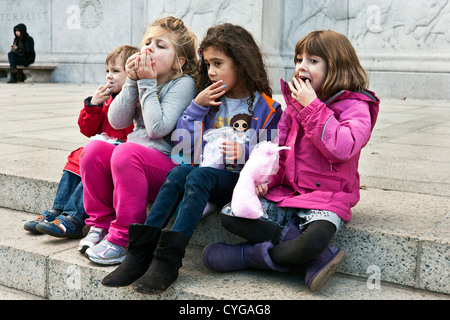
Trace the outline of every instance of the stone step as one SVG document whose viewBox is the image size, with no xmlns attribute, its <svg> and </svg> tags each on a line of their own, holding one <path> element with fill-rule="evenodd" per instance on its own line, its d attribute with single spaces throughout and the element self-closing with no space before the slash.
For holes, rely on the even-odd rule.
<svg viewBox="0 0 450 320">
<path fill-rule="evenodd" d="M 23 223 L 35 217 L 33 214 L 1 208 L 0 213 L 0 221 L 4 231 L 0 240 L 0 285 L 9 289 L 0 289 L 0 298 L 19 297 L 21 292 L 25 299 L 75 300 L 221 300 L 225 299 L 250 300 L 288 300 L 355 299 L 360 300 L 431 299 L 449 299 L 448 295 L 386 283 L 381 278 L 381 283 L 369 278 L 359 278 L 338 273 L 320 290 L 313 294 L 304 286 L 304 271 L 282 273 L 267 271 L 244 271 L 229 273 L 215 273 L 205 268 L 201 261 L 202 245 L 189 244 L 178 279 L 166 292 L 160 295 L 150 295 L 134 292 L 131 287 L 117 288 L 108 288 L 101 285 L 100 280 L 113 270 L 115 266 L 99 266 L 89 261 L 77 250 L 78 240 L 59 239 L 45 235 L 34 235 L 23 230 Z"/>
<path fill-rule="evenodd" d="M 361 191 L 361 202 L 355 207 L 352 219 L 348 224 L 344 225 L 333 241 L 334 245 L 346 252 L 346 257 L 339 269 L 340 273 L 366 278 L 372 273 L 376 274 L 382 281 L 444 293 L 450 293 L 449 274 L 448 262 L 449 242 L 447 232 L 450 226 L 450 215 L 446 210 L 450 205 L 450 199 L 428 194 L 416 194 L 370 188 Z M 58 183 L 56 182 L 0 174 L 0 206 L 11 209 L 39 214 L 52 205 Z M 201 220 L 190 243 L 201 246 L 220 241 L 236 243 L 244 240 L 229 233 L 221 226 L 220 214 L 213 213 Z M 427 212 L 427 219 L 423 219 L 422 212 Z M 20 225 L 19 232 L 23 233 Z M 439 202 L 441 206 L 434 206 Z"/>
</svg>

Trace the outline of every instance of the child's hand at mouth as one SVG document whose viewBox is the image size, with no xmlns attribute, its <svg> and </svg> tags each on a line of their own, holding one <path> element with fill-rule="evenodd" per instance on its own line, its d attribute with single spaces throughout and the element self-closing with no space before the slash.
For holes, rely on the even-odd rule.
<svg viewBox="0 0 450 320">
<path fill-rule="evenodd" d="M 288 83 L 289 87 L 291 91 L 291 96 L 304 107 L 308 106 L 311 102 L 317 98 L 317 95 L 311 84 L 311 81 L 306 77 L 304 82 L 301 77 L 298 79 L 294 77 L 291 82 Z"/>
<path fill-rule="evenodd" d="M 220 101 L 216 101 L 216 99 L 220 98 L 221 96 L 225 94 L 225 86 L 222 81 L 219 81 L 215 82 L 207 88 L 198 94 L 194 101 L 197 105 L 204 107 L 211 106 L 218 106 L 222 103 Z"/>
</svg>

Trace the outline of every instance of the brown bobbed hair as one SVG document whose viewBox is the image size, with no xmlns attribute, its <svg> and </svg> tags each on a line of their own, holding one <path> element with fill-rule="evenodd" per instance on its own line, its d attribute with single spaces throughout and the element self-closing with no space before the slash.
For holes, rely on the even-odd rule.
<svg viewBox="0 0 450 320">
<path fill-rule="evenodd" d="M 314 55 L 325 59 L 327 66 L 327 74 L 321 89 L 317 94 L 320 99 L 324 100 L 331 97 L 342 90 L 357 91 L 361 91 L 368 88 L 368 79 L 367 74 L 360 63 L 355 50 L 347 37 L 337 32 L 328 30 L 310 32 L 298 42 L 295 49 L 295 56 L 294 60 L 296 61 L 298 55 L 305 53 L 311 56 Z"/>
</svg>

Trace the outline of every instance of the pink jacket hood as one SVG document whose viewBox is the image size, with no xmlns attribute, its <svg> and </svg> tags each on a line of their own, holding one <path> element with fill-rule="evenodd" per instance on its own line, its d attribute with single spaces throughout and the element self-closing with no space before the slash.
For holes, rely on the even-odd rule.
<svg viewBox="0 0 450 320">
<path fill-rule="evenodd" d="M 358 165 L 361 149 L 368 143 L 378 115 L 380 100 L 370 91 L 358 92 L 342 91 L 325 102 L 316 99 L 309 105 L 304 108 L 297 102 L 291 98 L 289 87 L 282 79 L 281 86 L 287 105 L 278 125 L 279 146 L 288 146 L 292 150 L 281 150 L 280 155 L 280 169 L 273 177 L 265 198 L 278 203 L 282 207 L 292 207 L 309 209 L 328 210 L 334 212 L 345 221 L 349 221 L 351 217 L 351 208 L 355 206 L 360 198 L 359 192 L 360 182 L 358 170 Z"/>
</svg>

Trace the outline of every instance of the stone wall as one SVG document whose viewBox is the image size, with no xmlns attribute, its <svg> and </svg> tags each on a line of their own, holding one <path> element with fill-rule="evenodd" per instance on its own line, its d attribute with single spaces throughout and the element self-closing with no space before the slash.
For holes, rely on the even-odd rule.
<svg viewBox="0 0 450 320">
<path fill-rule="evenodd" d="M 104 82 L 104 60 L 108 52 L 115 47 L 124 44 L 139 45 L 148 23 L 161 16 L 174 15 L 181 18 L 196 31 L 201 39 L 209 26 L 223 22 L 230 22 L 244 26 L 254 35 L 266 54 L 268 67 L 274 88 L 278 91 L 278 78 L 290 79 L 293 69 L 293 54 L 295 43 L 308 32 L 321 29 L 333 29 L 346 35 L 356 48 L 363 65 L 370 74 L 372 88 L 380 97 L 443 99 L 450 99 L 450 0 L 240 0 L 52 0 L 0 0 L 0 62 L 6 62 L 9 49 L 13 39 L 13 26 L 19 23 L 25 23 L 36 42 L 37 63 L 56 63 L 58 67 L 51 77 L 53 82 L 98 83 Z"/>
</svg>

